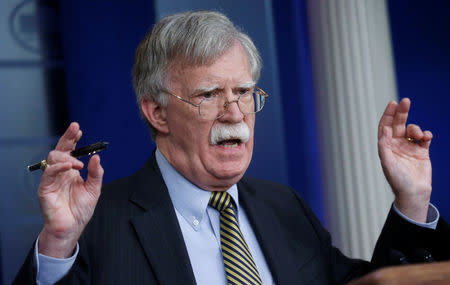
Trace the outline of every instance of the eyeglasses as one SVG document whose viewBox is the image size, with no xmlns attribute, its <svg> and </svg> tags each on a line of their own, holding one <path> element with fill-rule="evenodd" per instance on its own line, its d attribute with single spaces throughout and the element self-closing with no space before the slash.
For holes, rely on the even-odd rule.
<svg viewBox="0 0 450 285">
<path fill-rule="evenodd" d="M 165 93 L 169 94 L 182 101 L 198 108 L 199 115 L 206 120 L 214 120 L 224 116 L 231 103 L 236 103 L 241 113 L 245 115 L 249 114 L 253 114 L 261 111 L 264 106 L 266 99 L 269 95 L 257 86 L 252 87 L 254 88 L 243 88 L 238 91 L 237 99 L 230 101 L 223 95 L 215 90 L 190 97 L 189 100 L 185 99 L 170 92 L 165 91 Z"/>
</svg>

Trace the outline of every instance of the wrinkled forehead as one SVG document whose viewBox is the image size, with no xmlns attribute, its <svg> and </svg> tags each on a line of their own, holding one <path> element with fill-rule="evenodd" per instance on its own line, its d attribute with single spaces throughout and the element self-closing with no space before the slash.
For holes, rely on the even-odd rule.
<svg viewBox="0 0 450 285">
<path fill-rule="evenodd" d="M 196 94 L 217 90 L 222 90 L 226 88 L 238 89 L 243 88 L 247 89 L 255 87 L 255 81 L 249 76 L 234 76 L 237 74 L 230 73 L 227 75 L 216 76 L 212 74 L 196 73 L 197 76 L 191 76 L 191 73 L 179 70 L 179 72 L 175 72 L 170 78 L 171 78 L 166 85 L 170 90 L 182 88 L 183 90 L 191 95 Z"/>
<path fill-rule="evenodd" d="M 248 60 L 248 56 L 244 48 L 238 43 L 223 54 L 214 58 L 203 64 L 194 63 L 181 57 L 171 61 L 166 72 L 166 87 L 182 84 L 187 88 L 199 89 L 209 90 L 217 88 L 222 88 L 226 86 L 237 87 L 252 87 L 255 83 L 252 77 L 250 69 L 250 64 Z"/>
</svg>

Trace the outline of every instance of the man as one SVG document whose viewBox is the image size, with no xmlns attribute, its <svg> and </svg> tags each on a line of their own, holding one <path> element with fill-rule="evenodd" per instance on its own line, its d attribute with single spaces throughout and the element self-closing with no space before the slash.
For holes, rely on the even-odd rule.
<svg viewBox="0 0 450 285">
<path fill-rule="evenodd" d="M 388 218 L 371 263 L 347 258 L 331 245 L 330 237 L 305 204 L 290 188 L 270 182 L 243 177 L 252 157 L 255 113 L 261 110 L 267 94 L 255 86 L 261 67 L 259 54 L 249 37 L 238 31 L 223 14 L 201 11 L 172 15 L 158 22 L 137 48 L 133 70 L 133 82 L 143 118 L 148 122 L 157 149 L 146 165 L 137 173 L 101 188 L 103 171 L 98 155 L 89 161 L 87 181 L 83 181 L 78 172 L 84 164 L 69 155 L 82 135 L 79 125 L 72 123 L 47 158 L 48 166 L 44 171 L 38 191 L 45 226 L 14 283 L 28 282 L 74 284 L 322 284 L 345 283 L 375 268 L 389 263 L 389 250 L 394 249 L 405 253 L 417 248 L 426 248 L 437 259 L 449 258 L 444 241 L 448 236 L 448 225 L 438 219 L 437 211 L 429 205 L 431 190 L 431 166 L 428 154 L 432 134 L 415 125 L 405 126 L 410 104 L 408 99 L 389 103 L 380 121 L 379 134 L 379 151 L 383 169 L 395 194 L 395 206 Z M 415 145 L 407 140 L 419 141 Z"/>
</svg>

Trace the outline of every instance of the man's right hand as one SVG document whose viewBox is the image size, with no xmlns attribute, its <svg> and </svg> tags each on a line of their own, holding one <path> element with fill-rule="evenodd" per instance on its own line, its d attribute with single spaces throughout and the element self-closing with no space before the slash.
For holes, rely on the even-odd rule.
<svg viewBox="0 0 450 285">
<path fill-rule="evenodd" d="M 70 152 L 75 149 L 76 144 L 82 135 L 80 128 L 78 123 L 71 123 L 66 131 L 59 141 L 55 149 L 49 153 L 47 160 L 48 166 L 43 173 L 38 190 L 38 194 L 42 213 L 44 221 L 44 226 L 40 234 L 38 247 L 41 254 L 57 258 L 66 258 L 71 256 L 78 240 L 85 227 L 92 216 L 101 191 L 102 181 L 104 171 L 100 164 L 100 156 L 94 155 L 90 160 L 88 166 L 88 176 L 85 182 L 81 177 L 79 170 L 83 168 L 83 163 L 70 155 Z"/>
</svg>

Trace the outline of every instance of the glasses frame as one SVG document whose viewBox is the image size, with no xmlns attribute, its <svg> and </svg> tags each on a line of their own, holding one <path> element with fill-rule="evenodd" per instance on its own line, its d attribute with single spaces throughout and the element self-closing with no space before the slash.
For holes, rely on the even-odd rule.
<svg viewBox="0 0 450 285">
<path fill-rule="evenodd" d="M 254 114 L 261 111 L 265 105 L 265 101 L 269 96 L 267 93 L 257 86 L 255 84 L 254 89 L 255 87 L 259 93 L 260 91 L 260 95 L 264 97 L 264 102 L 260 110 L 256 112 L 243 113 L 239 106 L 239 102 L 240 96 L 235 100 L 230 101 L 226 98 L 225 97 L 226 102 L 224 104 L 224 111 L 222 115 L 218 116 L 214 119 L 207 119 L 203 117 L 202 116 L 200 112 L 200 106 L 202 103 L 204 99 L 198 104 L 191 102 L 190 101 L 172 93 L 166 90 L 163 92 L 173 96 L 181 101 L 191 105 L 197 108 L 198 110 L 199 116 L 207 120 L 215 120 L 220 118 L 225 115 L 225 113 L 228 109 L 229 105 L 235 101 L 238 106 L 238 107 L 242 114 L 246 115 L 250 114 Z M 219 95 L 223 97 L 225 96 Z"/>
</svg>

